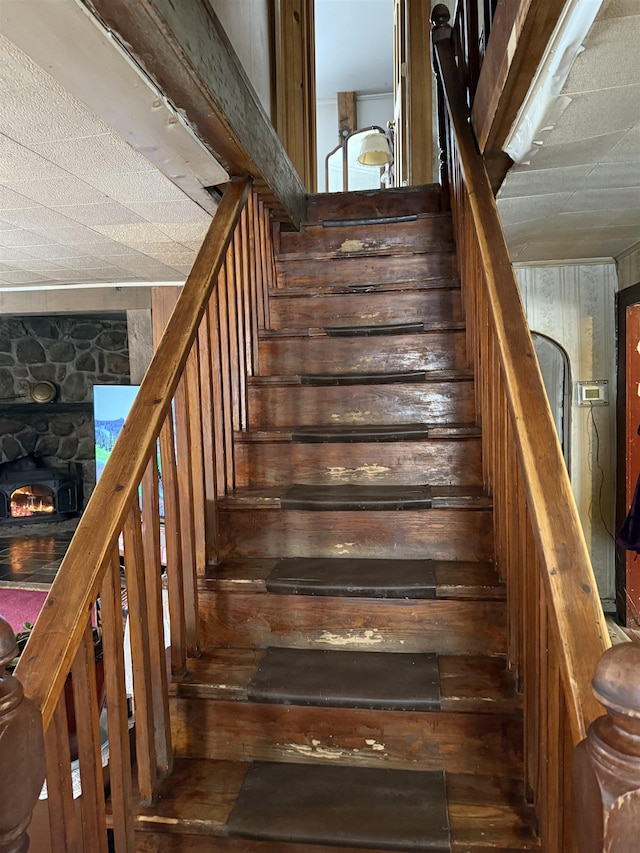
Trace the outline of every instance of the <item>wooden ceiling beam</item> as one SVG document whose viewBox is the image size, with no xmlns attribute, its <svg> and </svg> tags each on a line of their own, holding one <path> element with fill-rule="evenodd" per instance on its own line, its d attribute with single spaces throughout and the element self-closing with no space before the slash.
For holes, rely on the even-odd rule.
<svg viewBox="0 0 640 853">
<path fill-rule="evenodd" d="M 231 175 L 251 174 L 256 189 L 277 217 L 298 227 L 306 212 L 306 191 L 252 87 L 220 23 L 206 0 L 117 0 L 81 0 L 112 33 L 158 88 L 184 117 L 196 136 Z"/>
</svg>

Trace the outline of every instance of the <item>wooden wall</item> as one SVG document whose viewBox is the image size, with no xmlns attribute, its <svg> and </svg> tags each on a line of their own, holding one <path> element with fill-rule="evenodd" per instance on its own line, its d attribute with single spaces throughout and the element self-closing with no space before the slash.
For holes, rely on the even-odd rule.
<svg viewBox="0 0 640 853">
<path fill-rule="evenodd" d="M 613 262 L 560 265 L 543 264 L 532 266 L 516 265 L 516 272 L 531 329 L 553 338 L 565 348 L 570 359 L 572 380 L 608 379 L 610 406 L 594 407 L 592 420 L 590 409 L 575 405 L 575 390 L 573 394 L 572 416 L 571 480 L 602 598 L 610 601 L 615 595 L 614 544 L 601 517 L 601 509 L 607 527 L 613 533 L 614 523 L 616 455 L 615 366 L 615 292 L 617 288 L 616 268 Z M 596 460 L 597 431 L 599 438 L 599 461 Z M 602 475 L 597 461 L 605 473 L 601 491 Z"/>
</svg>

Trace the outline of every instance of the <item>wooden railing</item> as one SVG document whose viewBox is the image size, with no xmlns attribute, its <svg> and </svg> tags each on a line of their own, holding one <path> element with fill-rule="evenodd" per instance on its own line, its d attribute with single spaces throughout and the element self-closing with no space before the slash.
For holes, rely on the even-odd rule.
<svg viewBox="0 0 640 853">
<path fill-rule="evenodd" d="M 603 712 L 591 689 L 591 679 L 600 657 L 610 644 L 587 549 L 488 177 L 474 139 L 446 6 L 434 8 L 434 51 L 444 123 L 442 131 L 467 324 L 468 348 L 475 370 L 478 420 L 482 423 L 484 480 L 493 495 L 495 522 L 495 558 L 508 590 L 509 660 L 523 694 L 525 781 L 537 810 L 544 853 L 567 853 L 575 849 L 571 805 L 573 747 L 584 739 L 589 724 Z"/>
<path fill-rule="evenodd" d="M 37 712 L 42 716 L 52 851 L 107 851 L 105 788 L 109 791 L 114 846 L 117 853 L 134 850 L 134 799 L 150 804 L 156 796 L 158 781 L 171 772 L 172 752 L 169 718 L 167 659 L 163 626 L 163 597 L 168 598 L 171 672 L 183 673 L 188 655 L 198 654 L 197 580 L 215 549 L 215 499 L 234 484 L 232 431 L 246 426 L 246 379 L 256 364 L 258 328 L 264 325 L 273 266 L 268 211 L 251 191 L 249 179 L 237 179 L 228 184 L 209 231 L 181 293 L 121 433 L 81 519 L 15 674 L 23 682 L 30 735 L 10 752 L 5 730 L 21 690 L 13 679 L 0 681 L 0 693 L 15 697 L 0 703 L 0 759 L 4 779 L 24 779 L 24 790 L 40 790 L 42 772 L 39 763 Z M 104 749 L 92 629 L 98 600 L 102 632 L 109 770 L 103 769 Z M 0 850 L 23 851 L 24 821 L 8 801 L 0 803 Z M 122 593 L 127 592 L 133 684 L 133 715 L 126 693 Z M 72 774 L 67 716 L 73 707 L 77 731 L 77 770 Z M 0 633 L 0 666 L 11 656 L 11 642 Z M 135 796 L 132 791 L 132 746 L 135 750 Z M 71 671 L 73 700 L 64 696 Z M 74 806 L 73 784 L 83 792 Z M 161 494 L 165 513 L 160 515 Z"/>
</svg>

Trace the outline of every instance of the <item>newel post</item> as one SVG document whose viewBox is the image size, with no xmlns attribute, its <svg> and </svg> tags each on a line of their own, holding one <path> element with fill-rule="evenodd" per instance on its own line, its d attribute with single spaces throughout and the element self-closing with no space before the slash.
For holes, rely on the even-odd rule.
<svg viewBox="0 0 640 853">
<path fill-rule="evenodd" d="M 44 778 L 44 744 L 41 718 L 37 707 L 29 700 L 24 697 L 22 685 L 6 668 L 17 654 L 16 638 L 8 622 L 0 616 L 0 853 L 25 853 L 30 845 L 27 830 Z"/>
<path fill-rule="evenodd" d="M 592 682 L 595 696 L 606 707 L 607 715 L 599 718 L 590 726 L 586 739 L 577 746 L 574 761 L 574 791 L 577 849 L 582 853 L 636 853 L 640 848 L 640 643 L 622 643 L 606 651 L 599 662 Z"/>
<path fill-rule="evenodd" d="M 447 154 L 448 147 L 447 120 L 447 114 L 442 83 L 436 56 L 438 42 L 449 41 L 452 35 L 452 28 L 450 24 L 450 13 L 448 7 L 443 4 L 438 4 L 432 9 L 431 20 L 432 25 L 433 67 L 436 82 L 438 126 L 439 160 L 439 171 L 442 205 L 443 210 L 450 210 L 450 193 L 449 172 Z"/>
</svg>

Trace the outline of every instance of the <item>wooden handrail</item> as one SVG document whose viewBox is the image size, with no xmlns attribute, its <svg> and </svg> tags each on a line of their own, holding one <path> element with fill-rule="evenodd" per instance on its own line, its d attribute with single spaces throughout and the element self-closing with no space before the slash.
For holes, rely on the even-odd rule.
<svg viewBox="0 0 640 853">
<path fill-rule="evenodd" d="M 123 429 L 115 444 L 108 463 L 91 497 L 53 583 L 49 595 L 17 668 L 26 694 L 41 711 L 45 731 L 51 721 L 55 707 L 80 644 L 88 615 L 98 594 L 114 540 L 123 528 L 126 515 L 168 411 L 219 271 L 250 188 L 249 179 L 231 181 L 221 202 L 158 348 L 143 380 Z"/>
<path fill-rule="evenodd" d="M 154 299 L 155 354 L 109 459 L 81 519 L 17 668 L 16 677 L 0 678 L 0 700 L 4 685 L 22 694 L 19 678 L 24 685 L 23 718 L 32 718 L 41 740 L 18 728 L 20 756 L 28 755 L 36 772 L 23 775 L 37 796 L 45 761 L 51 847 L 58 853 L 73 853 L 81 836 L 87 849 L 108 853 L 103 765 L 108 751 L 110 800 L 114 815 L 113 838 L 116 853 L 132 853 L 135 848 L 131 732 L 134 727 L 136 788 L 139 800 L 149 805 L 156 797 L 159 780 L 171 772 L 173 759 L 168 698 L 167 644 L 172 675 L 184 673 L 187 657 L 199 654 L 197 583 L 217 554 L 215 501 L 235 481 L 234 460 L 225 440 L 234 428 L 246 429 L 246 381 L 257 365 L 255 343 L 268 315 L 268 295 L 274 266 L 270 211 L 251 191 L 251 179 L 241 178 L 230 181 L 185 286 L 166 300 Z M 9 798 L 0 802 L 0 837 L 26 827 L 32 798 L 16 811 Z M 7 780 L 6 761 L 15 751 L 3 733 L 3 707 L 0 701 L 0 757 Z M 13 648 L 13 634 L 3 643 L 0 631 L 0 666 Z M 96 601 L 99 605 L 101 641 L 97 646 L 94 624 Z M 83 818 L 80 822 L 74 800 L 81 786 Z M 106 700 L 107 740 L 101 729 L 101 711 Z M 165 637 L 166 606 L 169 612 L 170 638 Z M 125 631 L 123 604 L 130 617 Z"/>
<path fill-rule="evenodd" d="M 564 853 L 573 847 L 571 822 L 565 819 L 571 799 L 570 753 L 603 710 L 591 690 L 591 678 L 599 659 L 610 643 L 591 563 L 509 255 L 488 175 L 474 139 L 461 71 L 465 63 L 457 58 L 447 8 L 440 4 L 433 9 L 435 66 L 445 127 L 441 129 L 458 252 L 467 328 L 468 351 L 476 374 L 476 411 L 483 430 L 483 470 L 486 485 L 493 493 L 496 564 L 507 585 L 509 624 L 509 661 L 523 693 L 525 774 L 527 786 L 536 804 L 544 848 L 548 853 Z"/>
</svg>

